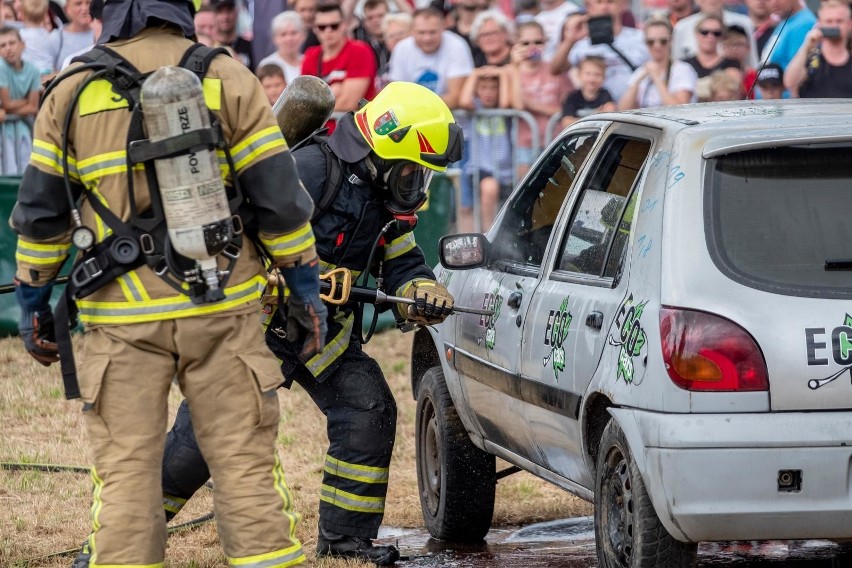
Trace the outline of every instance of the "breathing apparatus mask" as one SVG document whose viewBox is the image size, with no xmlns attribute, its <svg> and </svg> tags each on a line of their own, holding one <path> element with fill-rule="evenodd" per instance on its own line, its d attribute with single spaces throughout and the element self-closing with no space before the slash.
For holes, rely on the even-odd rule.
<svg viewBox="0 0 852 568">
<path fill-rule="evenodd" d="M 374 178 L 374 185 L 382 188 L 386 193 L 385 206 L 393 215 L 410 215 L 420 208 L 427 199 L 427 191 L 433 175 L 434 171 L 420 164 L 406 160 L 385 160 L 372 154 L 366 158 L 367 166 Z"/>
</svg>

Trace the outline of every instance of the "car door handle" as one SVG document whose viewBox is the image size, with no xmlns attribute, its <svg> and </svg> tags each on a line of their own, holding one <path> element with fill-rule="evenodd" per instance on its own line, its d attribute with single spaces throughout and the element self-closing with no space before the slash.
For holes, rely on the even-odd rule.
<svg viewBox="0 0 852 568">
<path fill-rule="evenodd" d="M 587 316 L 586 321 L 586 325 L 594 329 L 600 330 L 602 328 L 603 320 L 603 313 L 599 311 L 593 311 Z"/>
<path fill-rule="evenodd" d="M 523 295 L 520 291 L 515 291 L 510 294 L 508 298 L 507 303 L 508 307 L 515 309 L 519 309 L 521 305 Z"/>
</svg>

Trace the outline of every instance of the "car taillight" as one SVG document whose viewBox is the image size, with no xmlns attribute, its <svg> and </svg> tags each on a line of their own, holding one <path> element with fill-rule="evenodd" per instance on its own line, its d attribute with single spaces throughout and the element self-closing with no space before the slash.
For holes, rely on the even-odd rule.
<svg viewBox="0 0 852 568">
<path fill-rule="evenodd" d="M 768 381 L 766 365 L 762 353 L 753 338 L 741 327 L 722 317 L 698 311 L 667 307 L 663 307 L 660 312 L 660 328 L 663 357 L 669 377 L 679 387 L 692 391 L 768 391 Z"/>
</svg>

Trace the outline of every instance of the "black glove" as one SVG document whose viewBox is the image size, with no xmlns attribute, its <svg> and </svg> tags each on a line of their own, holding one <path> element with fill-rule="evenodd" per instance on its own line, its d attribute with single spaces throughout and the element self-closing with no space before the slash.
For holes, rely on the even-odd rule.
<svg viewBox="0 0 852 568">
<path fill-rule="evenodd" d="M 299 355 L 302 361 L 306 361 L 323 350 L 328 330 L 327 323 L 328 310 L 317 295 L 316 301 L 303 302 L 299 299 L 291 296 L 288 301 L 287 330 L 287 339 L 292 342 L 303 341 Z"/>
<path fill-rule="evenodd" d="M 29 354 L 44 366 L 49 366 L 59 360 L 58 347 L 56 343 L 53 318 L 50 308 L 49 301 L 52 286 L 34 287 L 16 280 L 16 298 L 21 308 L 21 318 L 19 324 L 19 333 Z"/>
<path fill-rule="evenodd" d="M 410 282 L 404 289 L 403 296 L 414 300 L 415 304 L 399 305 L 405 308 L 406 319 L 413 322 L 427 325 L 441 323 L 453 311 L 454 299 L 445 286 L 433 280 L 417 279 Z"/>
<path fill-rule="evenodd" d="M 288 301 L 287 324 L 287 340 L 294 343 L 303 342 L 300 351 L 300 357 L 302 361 L 306 361 L 323 350 L 328 329 L 327 324 L 328 311 L 319 296 L 320 289 L 319 280 L 319 262 L 315 259 L 312 263 L 280 268 L 290 292 Z"/>
</svg>

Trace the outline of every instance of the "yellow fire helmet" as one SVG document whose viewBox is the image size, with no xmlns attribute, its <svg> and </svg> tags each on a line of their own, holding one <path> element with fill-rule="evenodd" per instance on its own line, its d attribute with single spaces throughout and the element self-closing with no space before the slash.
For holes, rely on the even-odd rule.
<svg viewBox="0 0 852 568">
<path fill-rule="evenodd" d="M 404 160 L 414 162 L 436 171 L 445 171 L 450 163 L 458 161 L 462 156 L 463 138 L 461 128 L 455 121 L 450 110 L 441 98 L 427 88 L 414 83 L 400 81 L 390 83 L 372 100 L 356 112 L 354 117 L 358 130 L 375 154 L 382 159 L 389 161 Z"/>
</svg>

